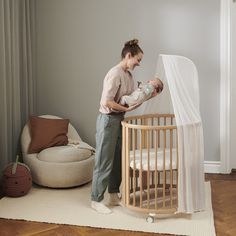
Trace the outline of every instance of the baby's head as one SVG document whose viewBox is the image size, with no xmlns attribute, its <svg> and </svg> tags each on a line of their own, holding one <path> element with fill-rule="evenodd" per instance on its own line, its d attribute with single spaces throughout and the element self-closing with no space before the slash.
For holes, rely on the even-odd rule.
<svg viewBox="0 0 236 236">
<path fill-rule="evenodd" d="M 148 81 L 148 83 L 153 85 L 156 89 L 156 91 L 158 94 L 162 92 L 164 86 L 162 81 L 157 77 L 153 79 Z"/>
</svg>

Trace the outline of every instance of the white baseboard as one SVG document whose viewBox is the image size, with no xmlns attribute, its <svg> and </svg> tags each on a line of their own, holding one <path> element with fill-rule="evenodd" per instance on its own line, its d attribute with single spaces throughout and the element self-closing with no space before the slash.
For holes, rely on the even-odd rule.
<svg viewBox="0 0 236 236">
<path fill-rule="evenodd" d="M 204 172 L 207 173 L 220 173 L 220 161 L 204 161 Z"/>
</svg>

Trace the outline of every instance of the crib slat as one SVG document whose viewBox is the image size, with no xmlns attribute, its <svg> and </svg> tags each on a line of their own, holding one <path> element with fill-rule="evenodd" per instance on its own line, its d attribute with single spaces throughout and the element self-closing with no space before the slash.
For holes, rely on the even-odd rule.
<svg viewBox="0 0 236 236">
<path fill-rule="evenodd" d="M 158 134 L 158 147 L 160 147 L 160 130 L 159 129 L 157 130 Z M 160 117 L 158 115 L 158 126 L 160 126 Z"/>
<path fill-rule="evenodd" d="M 172 164 L 172 152 L 173 148 L 172 150 L 173 146 L 173 130 L 170 130 L 170 199 L 171 209 L 173 206 L 173 179 Z"/>
<path fill-rule="evenodd" d="M 142 158 L 142 142 L 140 142 L 140 167 L 139 171 L 140 183 L 140 194 L 139 192 L 140 198 L 140 208 L 142 208 L 143 202 L 143 197 L 142 199 L 143 194 L 142 196 L 143 190 L 143 181 L 142 174 L 143 176 L 142 163 L 143 163 Z M 141 130 L 141 132 L 140 137 L 142 141 L 143 139 L 143 134 L 144 130 Z"/>
<path fill-rule="evenodd" d="M 130 133 L 129 135 L 130 131 L 129 128 L 127 128 L 125 133 L 126 137 L 126 145 L 127 143 L 126 150 L 126 168 L 125 170 L 127 174 L 126 175 L 126 180 L 125 178 L 127 188 L 126 201 L 127 204 L 130 204 L 130 170 L 129 172 L 130 168 L 129 169 L 130 165 Z"/>
<path fill-rule="evenodd" d="M 148 166 L 147 171 L 147 207 L 149 210 L 150 206 L 150 147 L 149 130 L 146 130 L 147 138 L 147 154 L 148 158 L 147 161 Z"/>
<path fill-rule="evenodd" d="M 126 128 L 123 124 L 122 129 L 122 182 L 123 180 L 122 187 L 122 191 L 124 195 L 124 192 L 126 196 L 126 187 L 127 185 L 123 182 L 130 178 L 126 174 L 126 149 L 127 151 L 126 142 L 126 131 L 125 133 Z M 126 199 L 125 197 L 122 197 L 122 201 L 125 206 L 127 204 Z"/>
<path fill-rule="evenodd" d="M 142 142 L 141 140 L 142 146 L 142 148 L 146 148 L 146 136 L 145 131 L 142 136 Z M 146 119 L 144 118 L 142 119 L 141 120 L 141 125 L 146 125 Z"/>
<path fill-rule="evenodd" d="M 154 147 L 154 130 L 151 130 L 151 147 Z M 154 117 L 152 117 L 151 120 L 151 126 L 154 126 Z"/>
<path fill-rule="evenodd" d="M 176 163 L 177 168 L 175 169 L 177 169 L 176 174 L 176 200 L 178 203 L 178 169 L 179 163 L 178 148 L 178 130 L 176 130 L 176 157 L 177 155 L 176 160 L 177 158 Z"/>
<path fill-rule="evenodd" d="M 163 153 L 164 151 L 163 156 L 163 207 L 165 207 L 166 199 L 165 188 L 166 190 L 166 173 L 165 169 L 166 159 L 166 130 L 163 130 L 164 134 L 164 142 Z"/>
<path fill-rule="evenodd" d="M 157 185 L 157 169 L 158 171 L 157 166 L 158 162 L 157 164 L 157 160 L 158 156 L 157 158 L 158 149 L 157 142 L 155 142 L 155 174 L 154 174 L 155 176 L 154 181 L 155 179 L 155 209 L 159 208 L 156 206 L 158 206 L 157 203 L 158 199 L 156 198 L 158 198 Z M 155 130 L 156 138 L 157 140 L 157 130 Z"/>
<path fill-rule="evenodd" d="M 136 171 L 136 167 L 135 162 L 136 164 L 136 158 L 135 154 L 137 153 L 135 153 L 136 147 L 135 149 L 136 145 L 136 130 L 134 129 L 132 129 L 133 141 L 132 139 L 133 143 L 132 141 L 133 157 L 133 206 L 137 205 L 136 204 L 136 188 L 137 184 L 136 179 L 137 179 L 135 175 Z"/>
<path fill-rule="evenodd" d="M 136 133 L 135 131 L 135 136 L 136 144 L 135 149 L 137 149 L 138 148 L 137 137 L 138 139 L 137 134 L 137 129 L 135 129 Z M 136 126 L 138 121 L 136 118 L 135 121 Z"/>
</svg>

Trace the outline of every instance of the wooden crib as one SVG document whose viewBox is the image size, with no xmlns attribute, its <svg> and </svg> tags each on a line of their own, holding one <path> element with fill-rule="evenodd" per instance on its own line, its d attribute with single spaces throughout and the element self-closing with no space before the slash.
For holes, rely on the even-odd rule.
<svg viewBox="0 0 236 236">
<path fill-rule="evenodd" d="M 177 211 L 178 195 L 177 197 L 178 189 L 178 161 L 177 128 L 175 124 L 174 114 L 152 114 L 148 115 L 126 117 L 122 123 L 122 134 L 123 138 L 122 143 L 122 203 L 125 207 L 145 213 L 149 214 L 146 219 L 149 222 L 153 222 L 155 214 L 164 213 L 173 213 Z"/>
</svg>

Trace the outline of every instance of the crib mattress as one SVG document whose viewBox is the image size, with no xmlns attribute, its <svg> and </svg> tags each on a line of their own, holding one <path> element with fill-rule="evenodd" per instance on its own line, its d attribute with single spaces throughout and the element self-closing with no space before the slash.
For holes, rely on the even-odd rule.
<svg viewBox="0 0 236 236">
<path fill-rule="evenodd" d="M 148 150 L 143 148 L 141 153 L 140 151 L 141 150 L 130 151 L 130 166 L 132 169 L 136 169 L 140 170 L 142 166 L 142 170 L 147 171 L 155 171 L 157 165 L 157 171 L 170 170 L 172 166 L 172 169 L 177 169 L 177 160 L 176 149 L 173 148 L 171 151 L 172 155 L 172 164 L 171 166 L 170 159 L 170 149 L 165 148 L 165 156 L 163 150 L 158 150 L 157 153 L 157 159 L 155 156 L 155 149 L 149 149 L 149 162 L 148 159 Z M 165 169 L 164 166 L 164 155 L 165 157 Z M 142 161 L 141 159 L 141 155 L 142 153 Z"/>
</svg>

